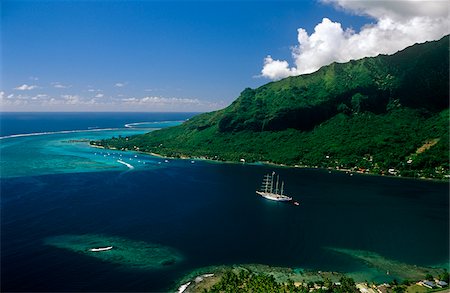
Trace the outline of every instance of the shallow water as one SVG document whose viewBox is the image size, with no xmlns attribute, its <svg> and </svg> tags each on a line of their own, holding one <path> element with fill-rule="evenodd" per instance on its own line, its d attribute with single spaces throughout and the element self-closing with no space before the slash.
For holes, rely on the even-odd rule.
<svg viewBox="0 0 450 293">
<path fill-rule="evenodd" d="M 64 249 L 84 255 L 96 258 L 105 262 L 122 265 L 125 268 L 132 268 L 144 270 L 160 270 L 170 266 L 174 266 L 183 260 L 180 253 L 173 249 L 156 243 L 149 243 L 141 241 L 132 241 L 124 238 L 93 234 L 83 234 L 81 235 L 61 235 L 49 237 L 44 240 L 44 244 Z M 95 249 L 108 247 L 110 250 L 98 251 L 92 251 Z"/>
<path fill-rule="evenodd" d="M 392 260 L 412 265 L 431 265 L 448 262 L 449 201 L 447 184 L 413 180 L 325 172 L 320 170 L 293 169 L 231 164 L 212 164 L 203 161 L 171 160 L 166 164 L 163 159 L 131 152 L 115 152 L 88 147 L 88 143 L 66 141 L 106 137 L 120 134 L 117 130 L 68 133 L 2 139 L 1 214 L 2 244 L 1 283 L 3 291 L 159 291 L 174 287 L 174 281 L 194 269 L 211 265 L 241 263 L 258 263 L 299 268 L 348 272 L 365 279 L 380 281 L 395 278 L 354 257 L 333 251 L 328 247 L 370 251 Z M 95 257 L 72 249 L 74 238 L 83 248 L 118 239 L 132 248 L 129 256 L 143 247 L 160 248 L 165 259 L 171 254 L 177 256 L 176 264 L 148 269 L 132 265 L 134 257 L 128 257 L 125 264 Z M 286 192 L 300 202 L 300 206 L 267 201 L 253 193 L 260 185 L 263 175 L 274 170 L 286 181 Z M 161 263 L 154 254 L 146 263 Z M 134 166 L 133 170 L 118 162 L 118 158 Z M 60 237 L 59 245 L 47 245 Z M 144 129 L 121 129 L 122 131 L 140 131 Z M 129 123 L 137 121 L 130 117 Z"/>
</svg>

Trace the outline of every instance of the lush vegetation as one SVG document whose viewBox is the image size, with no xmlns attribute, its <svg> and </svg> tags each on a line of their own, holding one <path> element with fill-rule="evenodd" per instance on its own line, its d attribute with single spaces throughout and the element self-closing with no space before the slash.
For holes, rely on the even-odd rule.
<svg viewBox="0 0 450 293">
<path fill-rule="evenodd" d="M 220 275 L 216 280 L 201 288 L 195 287 L 189 288 L 195 292 L 281 292 L 296 292 L 305 293 L 309 292 L 326 293 L 345 293 L 360 292 L 357 287 L 354 280 L 350 277 L 341 274 L 338 280 L 332 281 L 327 277 L 323 277 L 322 280 L 294 282 L 291 278 L 286 281 L 281 281 L 270 274 L 253 272 L 252 270 L 242 269 L 237 270 L 233 269 L 228 269 L 218 275 Z M 388 292 L 409 292 L 412 290 L 423 292 L 435 292 L 443 290 L 439 288 L 428 289 L 415 283 L 418 281 L 427 280 L 434 281 L 436 279 L 444 281 L 448 283 L 449 273 L 445 270 L 441 274 L 434 276 L 427 274 L 420 280 L 413 281 L 404 279 L 401 283 L 394 279 L 387 285 L 378 285 L 374 283 L 364 282 L 359 284 L 366 288 L 378 288 L 383 287 L 387 288 Z"/>
<path fill-rule="evenodd" d="M 289 165 L 309 166 L 415 177 L 444 178 L 449 177 L 449 114 L 448 110 L 449 94 L 449 36 L 438 41 L 415 45 L 393 55 L 367 58 L 342 64 L 334 63 L 312 74 L 288 78 L 267 84 L 257 89 L 245 89 L 237 100 L 223 110 L 199 115 L 179 126 L 152 132 L 144 135 L 91 142 L 92 144 L 116 149 L 145 151 L 173 157 L 202 157 L 216 160 L 239 161 L 243 158 L 246 162 L 263 161 Z"/>
<path fill-rule="evenodd" d="M 291 279 L 286 283 L 277 282 L 273 276 L 265 274 L 256 274 L 246 270 L 241 270 L 238 274 L 230 270 L 224 273 L 219 282 L 213 285 L 209 290 L 205 290 L 205 292 L 231 292 L 235 293 L 242 292 L 291 292 L 295 292 L 306 293 L 316 286 L 315 292 L 322 293 L 320 292 L 346 293 L 359 292 L 355 286 L 355 283 L 353 279 L 343 276 L 340 280 L 339 285 L 327 280 L 320 282 L 313 283 L 313 282 L 295 285 Z"/>
</svg>

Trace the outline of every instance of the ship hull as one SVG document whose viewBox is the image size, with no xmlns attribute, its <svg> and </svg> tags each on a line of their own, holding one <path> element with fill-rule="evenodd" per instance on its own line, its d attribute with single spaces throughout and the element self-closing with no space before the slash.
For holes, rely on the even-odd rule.
<svg viewBox="0 0 450 293">
<path fill-rule="evenodd" d="M 292 199 L 293 198 L 283 195 L 281 195 L 272 193 L 268 193 L 264 192 L 256 191 L 257 194 L 260 195 L 265 198 L 270 200 L 277 201 L 291 201 Z"/>
</svg>

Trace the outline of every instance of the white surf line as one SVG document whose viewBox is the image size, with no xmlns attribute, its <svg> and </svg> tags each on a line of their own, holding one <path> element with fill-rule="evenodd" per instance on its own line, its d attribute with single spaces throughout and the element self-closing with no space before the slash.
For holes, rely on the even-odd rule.
<svg viewBox="0 0 450 293">
<path fill-rule="evenodd" d="M 145 124 L 157 124 L 173 122 L 184 122 L 187 120 L 168 120 L 166 121 L 161 121 L 143 122 L 138 122 L 125 124 L 124 127 L 129 128 L 134 128 L 132 127 L 140 125 Z"/>
<path fill-rule="evenodd" d="M 121 160 L 117 160 L 117 162 L 127 166 L 130 170 L 134 169 L 134 166 Z"/>
<path fill-rule="evenodd" d="M 122 128 L 105 128 L 103 129 L 97 129 L 77 130 L 68 130 L 58 131 L 46 132 L 42 132 L 23 134 L 17 134 L 5 136 L 1 136 L 0 139 L 4 139 L 21 137 L 36 136 L 46 135 L 61 134 L 77 133 L 86 132 L 93 132 L 104 131 L 119 130 Z"/>
</svg>

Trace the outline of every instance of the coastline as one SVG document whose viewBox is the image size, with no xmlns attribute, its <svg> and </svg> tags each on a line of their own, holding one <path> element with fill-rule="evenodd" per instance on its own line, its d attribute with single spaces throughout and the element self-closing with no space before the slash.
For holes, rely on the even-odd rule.
<svg viewBox="0 0 450 293">
<path fill-rule="evenodd" d="M 119 150 L 121 151 L 128 151 L 140 153 L 150 155 L 159 158 L 163 159 L 194 160 L 199 160 L 217 164 L 241 164 L 256 165 L 273 166 L 281 168 L 308 169 L 325 171 L 330 173 L 333 172 L 339 172 L 347 174 L 350 176 L 353 176 L 353 174 L 384 177 L 403 179 L 417 180 L 421 180 L 430 182 L 442 183 L 449 182 L 449 178 L 445 179 L 430 178 L 424 177 L 412 177 L 400 176 L 385 174 L 379 174 L 367 172 L 362 172 L 358 170 L 346 169 L 342 168 L 338 169 L 332 168 L 326 168 L 314 166 L 302 165 L 293 165 L 283 164 L 266 161 L 252 162 L 248 163 L 243 161 L 216 160 L 202 156 L 200 157 L 196 157 L 183 154 L 178 157 L 169 156 L 160 154 L 153 152 L 148 152 L 137 150 Z M 106 148 L 103 146 L 94 145 L 90 144 L 90 146 L 98 148 L 118 150 L 117 148 Z"/>
<path fill-rule="evenodd" d="M 342 277 L 349 277 L 355 280 L 356 286 L 369 287 L 376 288 L 377 285 L 391 283 L 391 281 L 396 280 L 394 276 L 389 278 L 389 274 L 385 281 L 378 282 L 368 281 L 365 275 L 358 272 L 352 272 L 346 273 L 334 271 L 329 271 L 311 270 L 300 268 L 281 267 L 258 264 L 234 264 L 228 265 L 209 266 L 196 269 L 176 281 L 176 287 L 170 289 L 171 292 L 176 292 L 180 293 L 187 292 L 203 292 L 209 289 L 220 281 L 223 275 L 228 271 L 238 274 L 242 271 L 250 272 L 257 274 L 271 275 L 278 283 L 287 283 L 291 280 L 296 287 L 305 286 L 309 284 L 322 284 L 326 279 L 334 283 L 339 283 Z M 411 286 L 417 286 L 415 282 L 419 282 L 422 280 L 411 280 Z M 448 292 L 448 288 L 443 288 L 443 290 L 436 290 L 432 292 Z M 432 268 L 416 267 L 418 269 L 428 269 L 433 270 Z"/>
</svg>

